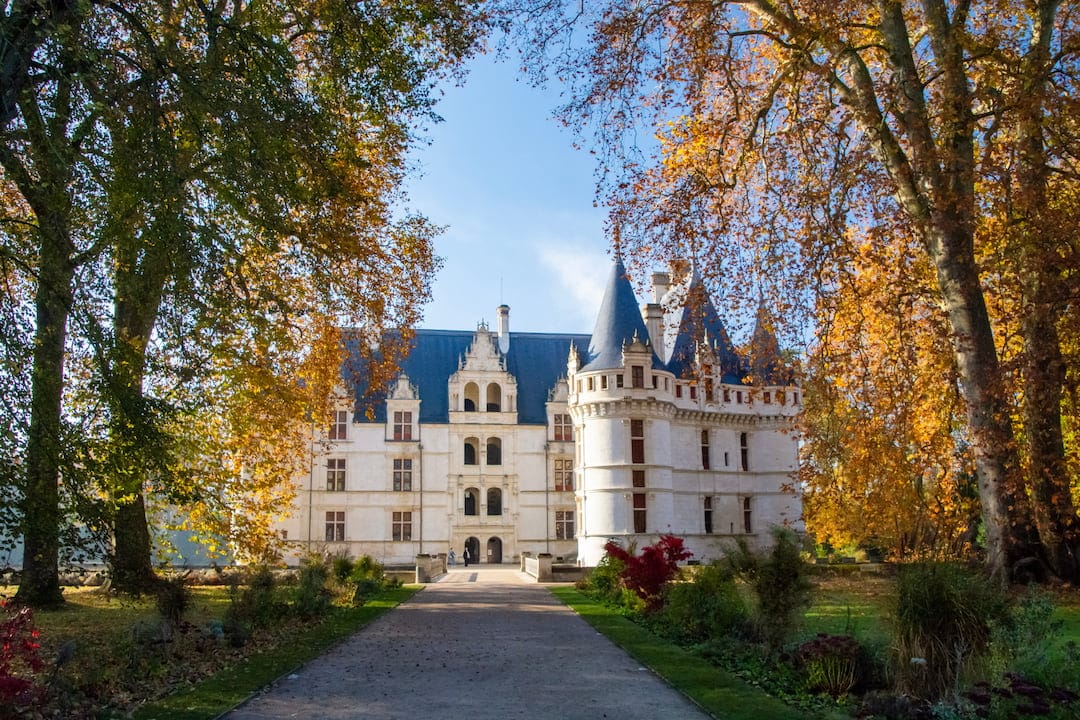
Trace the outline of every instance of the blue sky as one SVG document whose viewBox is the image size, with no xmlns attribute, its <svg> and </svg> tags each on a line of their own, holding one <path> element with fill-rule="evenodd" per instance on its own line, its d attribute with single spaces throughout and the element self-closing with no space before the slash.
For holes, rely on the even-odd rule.
<svg viewBox="0 0 1080 720">
<path fill-rule="evenodd" d="M 448 86 L 436 110 L 445 120 L 429 129 L 430 143 L 413 154 L 422 174 L 408 183 L 413 207 L 448 229 L 436 242 L 436 253 L 445 260 L 433 287 L 433 302 L 426 307 L 422 328 L 471 330 L 482 318 L 495 327 L 495 308 L 502 302 L 510 306 L 511 331 L 591 332 L 610 261 L 603 229 L 606 212 L 593 206 L 595 162 L 586 151 L 573 149 L 573 134 L 551 117 L 559 102 L 558 88 L 536 89 L 518 75 L 516 63 L 486 55 L 473 61 L 463 87 Z"/>
</svg>

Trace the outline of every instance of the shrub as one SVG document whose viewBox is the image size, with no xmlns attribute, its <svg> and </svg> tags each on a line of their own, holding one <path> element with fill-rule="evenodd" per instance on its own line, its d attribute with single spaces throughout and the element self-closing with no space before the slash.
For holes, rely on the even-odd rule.
<svg viewBox="0 0 1080 720">
<path fill-rule="evenodd" d="M 584 591 L 599 600 L 611 605 L 619 605 L 623 590 L 621 577 L 625 567 L 625 563 L 611 554 L 606 554 L 599 563 L 590 573 L 584 583 Z"/>
<path fill-rule="evenodd" d="M 912 564 L 901 568 L 898 575 L 893 611 L 894 657 L 896 676 L 900 690 L 931 701 L 955 692 L 962 676 L 972 662 L 984 656 L 988 649 L 995 624 L 1005 625 L 1009 623 L 1008 606 L 1001 589 L 982 573 L 956 564 L 927 562 Z"/>
<path fill-rule="evenodd" d="M 606 553 L 621 561 L 624 566 L 620 574 L 622 585 L 636 594 L 645 604 L 646 609 L 651 612 L 659 610 L 663 603 L 663 592 L 668 583 L 674 578 L 678 571 L 678 562 L 692 556 L 691 552 L 685 549 L 683 539 L 670 535 L 662 535 L 656 544 L 644 547 L 640 555 L 635 555 L 611 541 L 604 545 Z"/>
<path fill-rule="evenodd" d="M 683 641 L 703 641 L 718 638 L 742 628 L 748 616 L 746 604 L 729 569 L 717 562 L 698 568 L 691 582 L 669 584 L 662 612 L 662 622 L 668 632 Z"/>
<path fill-rule="evenodd" d="M 156 590 L 156 607 L 163 621 L 174 627 L 179 626 L 185 613 L 190 605 L 191 596 L 184 577 L 180 576 L 169 579 L 161 580 L 158 584 Z"/>
<path fill-rule="evenodd" d="M 761 634 L 772 652 L 778 652 L 789 637 L 799 619 L 801 611 L 810 605 L 812 587 L 794 533 L 781 527 L 773 530 L 775 542 L 769 553 L 753 562 L 743 560 L 751 575 L 750 580 L 757 599 Z"/>
<path fill-rule="evenodd" d="M 256 628 L 269 626 L 281 617 L 284 609 L 276 600 L 276 578 L 269 568 L 263 567 L 257 569 L 249 578 L 242 590 L 236 583 L 230 584 L 230 602 L 222 625 L 224 633 L 232 645 L 238 647 L 244 645 Z"/>
<path fill-rule="evenodd" d="M 45 666 L 40 656 L 39 634 L 33 623 L 33 613 L 29 607 L 15 607 L 5 601 L 0 601 L 3 618 L 0 622 L 0 717 L 19 717 L 18 713 L 23 709 L 36 707 L 44 697 L 45 689 L 39 676 Z"/>
<path fill-rule="evenodd" d="M 851 636 L 819 634 L 817 637 L 800 645 L 794 656 L 803 673 L 807 689 L 813 692 L 823 692 L 837 698 L 848 694 L 858 684 L 863 657 L 863 652 L 859 643 Z"/>
<path fill-rule="evenodd" d="M 351 602 L 356 607 L 362 606 L 366 601 L 379 592 L 385 587 L 385 577 L 383 565 L 366 554 L 356 561 L 348 577 L 348 581 L 352 588 Z"/>
<path fill-rule="evenodd" d="M 331 575 L 337 583 L 344 585 L 348 580 L 354 569 L 354 563 L 347 553 L 342 552 L 332 556 L 330 563 L 330 571 Z"/>
<path fill-rule="evenodd" d="M 325 560 L 316 556 L 311 556 L 304 559 L 300 567 L 298 588 L 294 608 L 300 616 L 310 618 L 320 616 L 328 610 L 330 603 L 330 593 L 326 586 L 330 571 Z"/>
</svg>

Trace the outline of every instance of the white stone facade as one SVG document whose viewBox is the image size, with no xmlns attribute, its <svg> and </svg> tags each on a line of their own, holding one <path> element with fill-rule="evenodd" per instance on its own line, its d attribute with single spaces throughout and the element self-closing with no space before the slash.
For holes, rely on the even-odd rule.
<svg viewBox="0 0 1080 720">
<path fill-rule="evenodd" d="M 602 317 L 593 336 L 509 333 L 509 308 L 500 307 L 496 333 L 482 324 L 474 333 L 418 330 L 414 350 L 371 421 L 352 404 L 340 407 L 339 422 L 314 440 L 310 471 L 298 479 L 295 512 L 279 524 L 293 560 L 307 550 L 368 554 L 387 564 L 411 564 L 417 555 L 454 552 L 460 565 L 467 546 L 474 562 L 517 562 L 522 553 L 549 553 L 565 562 L 595 565 L 609 539 L 646 545 L 667 532 L 684 538 L 698 560 L 717 556 L 727 539 L 743 536 L 756 546 L 768 542 L 771 525 L 799 525 L 802 506 L 794 489 L 798 442 L 793 423 L 802 401 L 797 385 L 746 384 L 713 356 L 708 338 L 698 345 L 694 359 L 679 363 L 652 349 L 651 330 L 659 348 L 672 347 L 671 308 L 666 308 L 667 328 L 653 304 L 639 311 L 618 261 L 602 314 L 622 303 L 623 324 L 605 325 Z M 636 320 L 625 317 L 632 302 Z M 647 330 L 640 312 L 652 317 Z"/>
</svg>

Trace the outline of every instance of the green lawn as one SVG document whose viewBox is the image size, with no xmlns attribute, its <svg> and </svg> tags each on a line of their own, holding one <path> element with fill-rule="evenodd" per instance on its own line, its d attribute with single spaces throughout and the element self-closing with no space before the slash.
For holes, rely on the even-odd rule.
<svg viewBox="0 0 1080 720">
<path fill-rule="evenodd" d="M 283 643 L 254 655 L 238 665 L 230 667 L 187 690 L 181 691 L 142 707 L 131 716 L 136 720 L 208 720 L 216 717 L 241 702 L 254 692 L 319 655 L 390 609 L 406 600 L 419 590 L 419 586 L 408 586 L 388 590 L 359 608 L 334 608 L 324 621 L 314 627 L 310 632 L 298 634 L 291 642 Z"/>
<path fill-rule="evenodd" d="M 570 607 L 596 629 L 715 717 L 731 720 L 798 720 L 806 715 L 712 665 L 705 660 L 657 636 L 619 614 L 615 609 L 588 598 L 572 587 L 555 587 L 550 590 L 558 599 Z"/>
</svg>

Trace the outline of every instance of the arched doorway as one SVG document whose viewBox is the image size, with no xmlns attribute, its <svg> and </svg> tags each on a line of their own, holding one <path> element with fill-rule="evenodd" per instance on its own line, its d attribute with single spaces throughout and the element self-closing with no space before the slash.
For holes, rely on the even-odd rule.
<svg viewBox="0 0 1080 720">
<path fill-rule="evenodd" d="M 474 537 L 468 537 L 465 542 L 465 547 L 468 552 L 470 563 L 480 563 L 480 544 L 478 538 Z"/>
<path fill-rule="evenodd" d="M 486 562 L 493 564 L 502 564 L 502 543 L 500 538 L 496 537 L 490 537 L 487 543 L 487 557 Z"/>
</svg>

